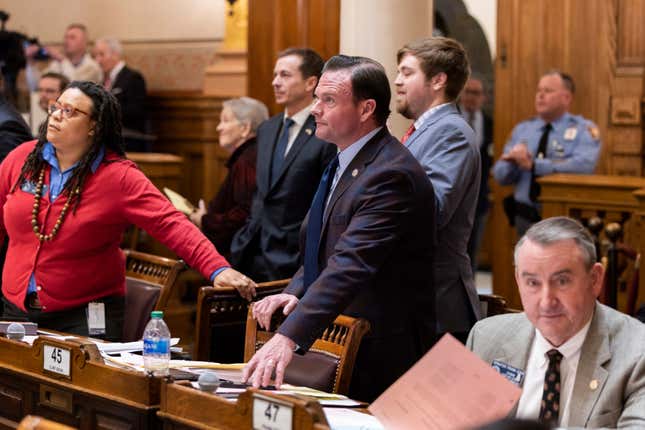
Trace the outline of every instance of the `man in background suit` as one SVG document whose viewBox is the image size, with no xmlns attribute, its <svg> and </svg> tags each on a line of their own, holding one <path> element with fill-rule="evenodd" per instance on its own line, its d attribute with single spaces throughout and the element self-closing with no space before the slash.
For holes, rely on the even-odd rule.
<svg viewBox="0 0 645 430">
<path fill-rule="evenodd" d="M 523 390 L 515 413 L 517 417 L 536 419 L 561 427 L 645 429 L 645 324 L 595 301 L 602 288 L 604 269 L 596 260 L 596 252 L 593 239 L 580 223 L 567 217 L 554 217 L 540 222 L 529 229 L 515 247 L 515 275 L 524 311 L 520 314 L 508 314 L 485 319 L 474 326 L 467 343 L 468 347 L 502 373 L 517 375 L 515 379 Z"/>
<path fill-rule="evenodd" d="M 32 138 L 29 128 L 20 114 L 4 97 L 4 76 L 0 67 L 0 162 L 15 148 L 22 143 L 33 139 Z M 4 264 L 6 252 L 6 242 L 0 243 L 0 271 Z M 2 295 L 0 291 L 0 314 L 1 316 L 3 307 L 1 299 Z M 0 287 L 2 282 L 0 278 Z"/>
<path fill-rule="evenodd" d="M 300 256 L 298 248 L 298 232 L 309 207 L 324 168 L 335 153 L 335 147 L 315 137 L 316 127 L 314 119 L 310 114 L 313 96 L 324 62 L 316 52 L 310 49 L 291 48 L 279 53 L 274 70 L 273 86 L 276 103 L 283 106 L 286 110 L 261 124 L 257 132 L 258 155 L 257 160 L 257 190 L 252 203 L 250 216 L 245 225 L 234 236 L 231 246 L 231 261 L 233 266 L 258 282 L 289 278 L 293 276 L 300 264 Z"/>
<path fill-rule="evenodd" d="M 268 328 L 273 313 L 280 307 L 288 315 L 273 338 L 259 350 L 245 368 L 243 377 L 257 386 L 268 384 L 274 369 L 278 386 L 294 351 L 304 353 L 339 314 L 368 319 L 372 329 L 363 339 L 359 349 L 350 386 L 350 397 L 371 402 L 417 361 L 434 342 L 434 291 L 432 281 L 432 252 L 435 235 L 433 188 L 422 169 L 411 154 L 390 134 L 385 125 L 389 113 L 390 91 L 385 71 L 379 63 L 366 58 L 338 55 L 328 61 L 316 91 L 317 100 L 312 110 L 317 122 L 317 137 L 334 143 L 340 151 L 325 171 L 308 215 L 301 229 L 301 248 L 304 252 L 304 262 L 283 294 L 268 297 L 254 305 L 253 314 L 261 326 Z"/>
<path fill-rule="evenodd" d="M 480 315 L 479 302 L 467 249 L 467 244 L 471 234 L 481 175 L 479 150 L 473 130 L 461 116 L 455 103 L 470 73 L 470 66 L 464 49 L 456 40 L 440 37 L 434 37 L 407 44 L 397 52 L 398 72 L 395 83 L 397 93 L 396 102 L 397 112 L 414 121 L 402 141 L 423 167 L 434 188 L 436 204 L 437 243 L 435 249 L 435 279 L 438 333 L 450 332 L 464 343 L 471 327 Z"/>
<path fill-rule="evenodd" d="M 473 273 L 477 271 L 477 255 L 479 251 L 481 240 L 484 233 L 488 217 L 490 188 L 488 184 L 492 162 L 493 140 L 493 120 L 481 109 L 486 99 L 483 82 L 480 78 L 471 76 L 466 83 L 460 97 L 460 109 L 462 115 L 475 132 L 477 146 L 479 146 L 481 162 L 481 177 L 473 228 L 467 248 Z"/>
<path fill-rule="evenodd" d="M 87 51 L 89 39 L 86 25 L 78 23 L 73 23 L 68 26 L 64 34 L 63 43 L 63 53 L 57 48 L 51 46 L 44 48 L 44 54 L 51 59 L 43 73 L 52 72 L 63 74 L 71 81 L 78 80 L 85 80 L 100 83 L 103 77 L 100 67 Z M 36 62 L 40 60 L 39 55 L 43 54 L 43 50 L 38 44 L 31 44 L 24 48 L 27 61 L 25 73 L 28 85 L 31 91 L 35 91 L 41 76 L 41 72 Z"/>
<path fill-rule="evenodd" d="M 124 141 L 127 151 L 144 151 L 149 150 L 147 143 L 141 134 L 145 132 L 145 118 L 146 86 L 145 81 L 141 73 L 127 66 L 123 60 L 123 51 L 121 43 L 115 38 L 101 38 L 96 41 L 94 51 L 95 57 L 104 73 L 103 86 L 115 96 L 121 106 Z"/>
</svg>

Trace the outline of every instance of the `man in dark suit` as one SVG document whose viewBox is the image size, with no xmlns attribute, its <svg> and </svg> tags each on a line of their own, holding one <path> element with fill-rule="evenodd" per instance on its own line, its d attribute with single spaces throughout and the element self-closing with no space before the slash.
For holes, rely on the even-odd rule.
<svg viewBox="0 0 645 430">
<path fill-rule="evenodd" d="M 397 52 L 398 72 L 395 82 L 397 93 L 396 102 L 397 112 L 414 121 L 402 141 L 423 167 L 434 188 L 436 204 L 437 241 L 435 256 L 435 281 L 437 296 L 437 321 L 439 333 L 449 332 L 464 343 L 470 329 L 480 316 L 480 307 L 469 258 L 467 252 L 467 244 L 471 234 L 481 175 L 479 150 L 473 130 L 460 115 L 455 102 L 461 91 L 470 73 L 469 62 L 463 46 L 453 39 L 441 37 L 432 37 L 407 44 Z"/>
<path fill-rule="evenodd" d="M 4 80 L 0 72 L 0 162 L 15 148 L 22 143 L 33 139 L 28 126 L 20 114 L 4 97 Z"/>
<path fill-rule="evenodd" d="M 251 214 L 245 225 L 236 233 L 231 245 L 231 262 L 233 266 L 258 282 L 288 278 L 293 276 L 300 264 L 300 256 L 298 246 L 298 232 L 309 207 L 324 168 L 336 152 L 334 146 L 315 137 L 316 127 L 314 119 L 310 114 L 313 96 L 324 63 L 317 53 L 309 49 L 290 48 L 279 54 L 274 70 L 273 86 L 276 102 L 286 110 L 261 124 L 257 132 L 258 157 L 257 172 L 257 190 L 252 203 Z"/>
<path fill-rule="evenodd" d="M 268 384 L 274 369 L 278 386 L 294 352 L 305 352 L 329 324 L 340 314 L 367 319 L 371 326 L 359 349 L 350 388 L 350 397 L 371 402 L 418 360 L 433 344 L 435 327 L 432 265 L 435 234 L 433 189 L 423 170 L 410 153 L 390 134 L 385 125 L 389 113 L 390 91 L 385 71 L 379 63 L 363 57 L 349 57 L 340 55 L 328 60 L 316 92 L 317 100 L 312 110 L 316 120 L 318 137 L 334 143 L 340 151 L 326 170 L 301 231 L 301 248 L 304 252 L 304 262 L 283 294 L 268 297 L 254 305 L 253 314 L 261 326 L 268 327 L 272 315 L 280 306 L 288 316 L 274 337 L 259 350 L 244 369 L 244 378 L 257 386 Z"/>
<path fill-rule="evenodd" d="M 473 273 L 477 270 L 477 257 L 488 217 L 490 188 L 488 184 L 492 165 L 493 143 L 493 123 L 491 118 L 481 109 L 486 99 L 483 82 L 480 78 L 471 76 L 466 83 L 462 92 L 460 99 L 461 114 L 475 132 L 476 142 L 480 150 L 481 166 L 481 179 L 473 227 L 467 249 L 471 262 Z"/>
<path fill-rule="evenodd" d="M 4 97 L 4 81 L 2 71 L 0 68 L 0 162 L 15 148 L 22 143 L 33 139 L 32 138 L 29 128 L 20 114 Z M 6 243 L 2 242 L 0 245 L 0 271 L 4 265 L 6 250 Z M 2 313 L 2 302 L 0 299 L 0 316 Z M 0 298 L 3 296 L 0 291 Z"/>
<path fill-rule="evenodd" d="M 142 135 L 145 131 L 145 114 L 146 86 L 145 81 L 140 72 L 128 67 L 122 59 L 123 53 L 122 47 L 119 41 L 113 38 L 103 38 L 96 41 L 94 49 L 95 58 L 103 70 L 104 78 L 103 84 L 117 99 L 121 107 L 124 140 L 127 151 L 146 151 L 150 149 L 148 143 Z"/>
</svg>

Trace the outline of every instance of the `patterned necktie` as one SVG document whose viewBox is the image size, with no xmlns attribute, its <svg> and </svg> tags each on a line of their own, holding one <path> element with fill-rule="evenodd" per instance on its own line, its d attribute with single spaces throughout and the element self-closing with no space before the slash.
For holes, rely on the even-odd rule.
<svg viewBox="0 0 645 430">
<path fill-rule="evenodd" d="M 108 73 L 105 78 L 103 83 L 104 87 L 107 91 L 110 91 L 112 86 L 112 81 L 109 74 Z"/>
<path fill-rule="evenodd" d="M 306 232 L 306 236 L 304 260 L 304 285 L 305 289 L 315 281 L 319 274 L 318 257 L 318 251 L 322 227 L 323 216 L 328 193 L 334 177 L 335 172 L 338 166 L 338 155 L 330 163 L 325 170 L 313 199 L 309 213 L 309 217 Z"/>
<path fill-rule="evenodd" d="M 271 169 L 271 178 L 272 184 L 277 178 L 281 167 L 286 156 L 286 152 L 289 140 L 289 131 L 291 127 L 295 124 L 294 120 L 290 118 L 286 118 L 284 121 L 281 134 L 278 142 L 275 148 L 273 155 Z"/>
<path fill-rule="evenodd" d="M 544 131 L 540 138 L 533 166 L 533 170 L 535 169 L 535 160 L 545 157 L 547 149 L 548 139 L 549 134 L 553 127 L 549 122 L 544 127 Z M 529 194 L 531 201 L 536 202 L 540 194 L 541 189 L 540 185 L 537 181 L 537 177 L 533 171 L 531 173 L 531 180 Z"/>
<path fill-rule="evenodd" d="M 401 143 L 404 144 L 408 139 L 416 130 L 414 123 L 413 123 L 403 136 L 401 139 Z"/>
<path fill-rule="evenodd" d="M 550 424 L 556 426 L 558 422 L 560 405 L 560 393 L 561 389 L 560 370 L 560 366 L 563 355 L 556 349 L 551 349 L 546 353 L 549 359 L 549 363 L 545 375 L 542 400 L 539 417 L 541 422 Z"/>
</svg>

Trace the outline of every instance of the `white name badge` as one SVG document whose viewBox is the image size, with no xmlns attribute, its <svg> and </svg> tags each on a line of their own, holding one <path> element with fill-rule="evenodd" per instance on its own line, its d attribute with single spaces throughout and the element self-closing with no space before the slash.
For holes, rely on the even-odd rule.
<svg viewBox="0 0 645 430">
<path fill-rule="evenodd" d="M 288 404 L 278 402 L 271 398 L 255 394 L 253 402 L 253 430 L 293 430 L 293 407 Z"/>
<path fill-rule="evenodd" d="M 71 377 L 70 371 L 71 367 L 70 350 L 56 346 L 44 344 L 43 363 L 43 370 L 65 376 L 69 378 Z"/>
</svg>

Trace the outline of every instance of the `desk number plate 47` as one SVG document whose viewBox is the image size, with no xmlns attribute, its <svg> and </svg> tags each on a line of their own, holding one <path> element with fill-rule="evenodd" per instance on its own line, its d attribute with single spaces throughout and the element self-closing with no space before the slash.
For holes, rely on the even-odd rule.
<svg viewBox="0 0 645 430">
<path fill-rule="evenodd" d="M 71 354 L 70 350 L 56 346 L 46 344 L 44 345 L 43 360 L 43 369 L 44 371 L 56 374 L 70 378 L 71 376 Z"/>
<path fill-rule="evenodd" d="M 256 394 L 255 393 L 253 401 L 253 430 L 293 430 L 293 409 L 292 405 L 276 401 L 272 398 Z"/>
</svg>

